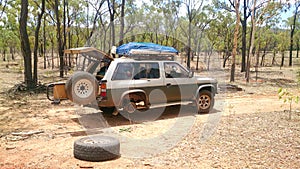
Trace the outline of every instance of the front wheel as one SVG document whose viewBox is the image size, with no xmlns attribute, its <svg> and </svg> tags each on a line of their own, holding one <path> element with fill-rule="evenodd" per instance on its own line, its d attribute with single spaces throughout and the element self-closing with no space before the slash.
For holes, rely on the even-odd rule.
<svg viewBox="0 0 300 169">
<path fill-rule="evenodd" d="M 213 92 L 211 92 L 207 90 L 201 90 L 199 93 L 198 97 L 197 98 L 197 103 L 198 113 L 208 113 L 213 109 L 214 103 L 214 97 L 212 93 Z"/>
</svg>

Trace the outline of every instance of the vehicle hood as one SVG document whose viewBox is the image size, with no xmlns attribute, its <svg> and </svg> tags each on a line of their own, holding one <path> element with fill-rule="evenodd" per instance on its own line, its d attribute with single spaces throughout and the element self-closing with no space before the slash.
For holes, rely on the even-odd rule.
<svg viewBox="0 0 300 169">
<path fill-rule="evenodd" d="M 213 78 L 204 77 L 200 77 L 196 76 L 197 83 L 200 84 L 216 84 L 217 82 L 217 80 Z"/>
</svg>

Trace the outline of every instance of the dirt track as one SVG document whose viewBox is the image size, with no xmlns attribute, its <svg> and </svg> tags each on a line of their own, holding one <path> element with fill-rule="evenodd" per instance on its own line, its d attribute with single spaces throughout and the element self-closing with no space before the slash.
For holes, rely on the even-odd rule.
<svg viewBox="0 0 300 169">
<path fill-rule="evenodd" d="M 79 108 L 67 101 L 59 105 L 53 105 L 46 99 L 44 94 L 35 94 L 28 96 L 21 95 L 11 98 L 2 93 L 0 101 L 1 106 L 0 113 L 0 168 L 265 168 L 300 168 L 300 119 L 299 112 L 293 112 L 293 120 L 287 120 L 289 106 L 278 99 L 277 90 L 281 85 L 278 81 L 274 82 L 269 79 L 264 79 L 264 83 L 254 83 L 245 86 L 243 82 L 236 84 L 242 87 L 243 91 L 226 93 L 218 95 L 216 106 L 212 114 L 196 115 L 190 113 L 188 106 L 184 115 L 178 118 L 178 107 L 170 107 L 155 121 L 136 123 L 130 123 L 125 117 L 102 114 L 97 110 L 85 109 L 91 112 L 77 112 Z M 78 160 L 73 157 L 73 141 L 87 134 L 103 134 L 103 127 L 108 125 L 116 132 L 130 138 L 145 138 L 163 134 L 171 128 L 176 121 L 193 119 L 193 125 L 173 147 L 147 158 L 129 158 L 127 143 L 121 141 L 121 157 L 112 161 L 92 163 Z M 1 91 L 5 91 L 15 83 L 15 78 L 20 76 L 18 72 L 8 71 L 0 78 L 3 85 Z M 16 132 L 40 131 L 41 133 L 28 136 L 13 136 Z M 299 90 L 292 80 L 287 86 L 289 90 L 299 95 Z M 133 150 L 129 151 L 148 152 L 148 148 Z M 101 114 L 107 123 L 98 123 L 97 118 L 102 119 Z M 300 110 L 300 105 L 293 104 L 293 110 Z M 162 145 L 158 144 L 152 152 L 156 152 Z M 172 137 L 165 139 L 164 143 L 169 144 Z M 294 77 L 286 77 L 288 81 Z M 11 77 L 11 81 L 5 78 Z M 288 75 L 290 70 L 286 70 Z"/>
</svg>

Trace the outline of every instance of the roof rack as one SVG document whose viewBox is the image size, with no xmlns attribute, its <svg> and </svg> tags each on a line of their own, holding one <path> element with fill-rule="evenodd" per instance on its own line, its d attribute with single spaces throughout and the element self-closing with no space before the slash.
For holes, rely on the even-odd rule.
<svg viewBox="0 0 300 169">
<path fill-rule="evenodd" d="M 153 54 L 131 54 L 133 55 L 128 55 L 124 57 L 136 60 L 169 60 L 174 61 L 175 56 L 173 55 L 169 55 Z"/>
</svg>

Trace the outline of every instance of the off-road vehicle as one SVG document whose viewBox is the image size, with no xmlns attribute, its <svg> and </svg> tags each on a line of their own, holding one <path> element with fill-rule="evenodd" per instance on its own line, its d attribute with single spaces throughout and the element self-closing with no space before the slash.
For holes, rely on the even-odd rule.
<svg viewBox="0 0 300 169">
<path fill-rule="evenodd" d="M 102 111 L 125 111 L 131 113 L 141 110 L 146 110 L 150 108 L 166 106 L 177 104 L 182 104 L 191 103 L 197 107 L 198 112 L 208 112 L 214 107 L 214 97 L 217 92 L 217 80 L 210 78 L 205 78 L 194 76 L 194 72 L 189 70 L 173 59 L 165 60 L 167 57 L 162 60 L 156 59 L 147 59 L 147 57 L 130 58 L 126 57 L 117 58 L 113 58 L 108 55 L 93 48 L 79 48 L 65 51 L 65 52 L 75 54 L 80 53 L 86 56 L 81 62 L 91 63 L 85 67 L 76 68 L 83 71 L 76 71 L 65 83 L 56 83 L 49 85 L 47 95 L 50 100 L 58 102 L 64 99 L 68 99 L 78 104 L 83 105 L 91 104 L 96 102 L 99 107 Z M 109 61 L 109 65 L 104 76 L 96 78 L 99 66 L 103 60 Z M 53 96 L 49 93 L 53 89 Z M 75 62 L 80 62 L 78 57 Z"/>
</svg>

